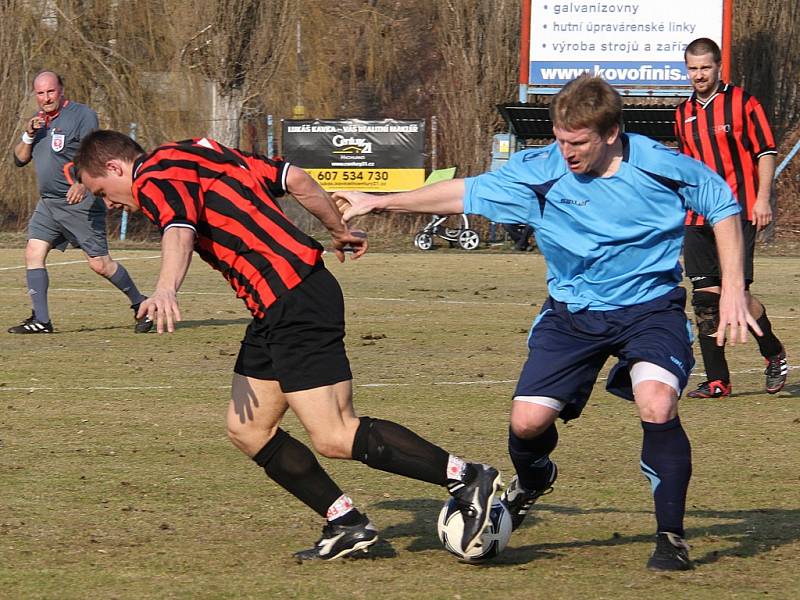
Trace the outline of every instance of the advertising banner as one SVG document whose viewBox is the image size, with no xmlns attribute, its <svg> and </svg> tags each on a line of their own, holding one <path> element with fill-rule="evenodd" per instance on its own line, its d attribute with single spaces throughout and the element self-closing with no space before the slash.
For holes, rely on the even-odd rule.
<svg viewBox="0 0 800 600">
<path fill-rule="evenodd" d="M 723 0 L 671 0 L 664 2 L 653 0 L 572 0 L 568 2 L 547 0 L 531 0 L 531 13 L 529 58 L 530 62 L 529 83 L 533 85 L 560 85 L 585 72 L 601 76 L 614 86 L 680 87 L 689 85 L 682 53 L 688 43 L 699 37 L 708 37 L 722 45 L 723 17 Z"/>
<path fill-rule="evenodd" d="M 337 119 L 333 120 L 284 120 L 282 130 L 282 154 L 285 160 L 305 170 L 327 191 L 346 190 L 357 190 L 373 192 L 390 192 L 410 190 L 423 185 L 425 179 L 424 162 L 425 136 L 425 120 L 396 120 L 392 119 L 376 120 Z"/>
</svg>

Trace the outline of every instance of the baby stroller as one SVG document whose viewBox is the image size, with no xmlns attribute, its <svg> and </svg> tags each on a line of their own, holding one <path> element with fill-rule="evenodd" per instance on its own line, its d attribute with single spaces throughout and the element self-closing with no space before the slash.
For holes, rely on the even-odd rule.
<svg viewBox="0 0 800 600">
<path fill-rule="evenodd" d="M 433 241 L 434 235 L 449 242 L 450 247 L 458 246 L 465 250 L 474 250 L 480 245 L 480 238 L 478 233 L 470 228 L 468 218 L 464 213 L 459 215 L 447 215 L 443 216 L 433 215 L 429 223 L 414 236 L 414 245 L 422 251 L 431 250 L 434 246 Z"/>
</svg>

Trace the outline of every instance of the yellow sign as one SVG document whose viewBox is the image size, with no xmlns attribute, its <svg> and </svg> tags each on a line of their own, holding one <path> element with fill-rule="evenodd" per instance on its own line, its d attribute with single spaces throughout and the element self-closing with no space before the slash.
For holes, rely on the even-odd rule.
<svg viewBox="0 0 800 600">
<path fill-rule="evenodd" d="M 357 190 L 375 192 L 389 192 L 410 190 L 422 186 L 425 179 L 424 169 L 382 169 L 378 168 L 366 169 L 326 168 L 320 169 L 306 168 L 305 171 L 318 182 L 321 187 L 327 191 L 348 190 Z"/>
</svg>

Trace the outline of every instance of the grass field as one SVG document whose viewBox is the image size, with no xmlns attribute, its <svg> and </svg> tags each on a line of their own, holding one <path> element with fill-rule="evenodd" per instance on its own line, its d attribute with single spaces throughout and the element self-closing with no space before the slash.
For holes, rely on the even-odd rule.
<svg viewBox="0 0 800 600">
<path fill-rule="evenodd" d="M 683 401 L 681 417 L 693 443 L 694 471 L 686 522 L 697 570 L 685 574 L 654 574 L 643 569 L 654 542 L 651 491 L 637 467 L 642 433 L 633 406 L 606 393 L 601 380 L 582 418 L 560 428 L 561 442 L 554 456 L 561 472 L 555 492 L 543 499 L 500 557 L 484 566 L 463 565 L 440 547 L 434 523 L 446 494 L 438 488 L 371 470 L 358 463 L 322 460 L 332 474 L 381 529 L 382 538 L 369 559 L 298 565 L 290 555 L 318 538 L 321 520 L 272 483 L 227 441 L 223 427 L 231 371 L 248 315 L 221 277 L 196 258 L 180 296 L 185 320 L 173 336 L 133 335 L 131 315 L 121 294 L 88 270 L 77 251 L 51 255 L 51 310 L 57 333 L 51 336 L 12 336 L 4 330 L 29 314 L 19 247 L 0 250 L 0 599 L 289 598 L 593 599 L 598 598 L 798 598 L 800 577 L 794 566 L 800 551 L 800 387 L 794 370 L 784 391 L 774 397 L 763 393 L 763 365 L 754 342 L 729 350 L 735 396 L 721 401 Z M 501 467 L 507 481 L 513 473 L 505 448 L 509 398 L 525 354 L 526 331 L 545 294 L 543 264 L 540 256 L 439 250 L 432 253 L 372 254 L 355 263 L 327 262 L 341 282 L 347 299 L 348 349 L 355 375 L 357 408 L 361 414 L 397 420 L 455 453 Z M 800 259 L 772 257 L 757 260 L 757 294 L 762 297 L 792 359 L 799 347 L 797 295 Z M 145 292 L 156 279 L 158 249 L 116 250 Z M 285 428 L 306 440 L 298 423 L 289 416 Z"/>
</svg>

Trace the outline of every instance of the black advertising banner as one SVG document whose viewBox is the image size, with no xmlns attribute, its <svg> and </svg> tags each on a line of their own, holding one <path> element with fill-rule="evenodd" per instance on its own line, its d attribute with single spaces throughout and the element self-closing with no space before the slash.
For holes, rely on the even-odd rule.
<svg viewBox="0 0 800 600">
<path fill-rule="evenodd" d="M 424 176 L 425 120 L 396 120 L 392 119 L 376 120 L 337 119 L 333 120 L 284 120 L 282 130 L 282 154 L 284 159 L 305 170 L 327 191 L 344 190 L 357 190 L 377 192 L 405 191 L 424 185 Z"/>
</svg>

